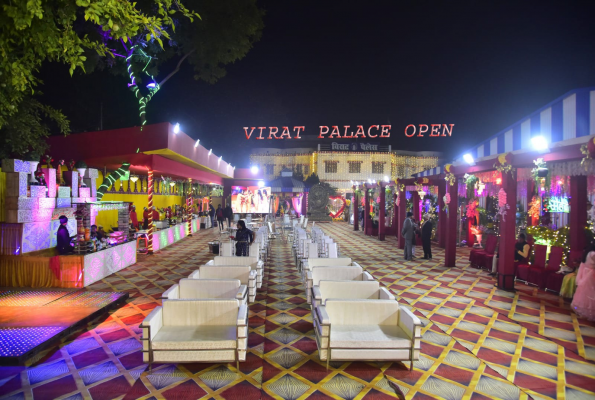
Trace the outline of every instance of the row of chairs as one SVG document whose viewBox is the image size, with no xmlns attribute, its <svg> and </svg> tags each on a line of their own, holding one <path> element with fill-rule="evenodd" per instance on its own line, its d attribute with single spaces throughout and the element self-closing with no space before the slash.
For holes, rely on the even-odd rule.
<svg viewBox="0 0 595 400">
<path fill-rule="evenodd" d="M 269 234 L 267 227 L 263 227 L 256 232 L 256 241 L 250 248 L 253 255 L 241 257 L 231 255 L 217 256 L 206 264 L 201 266 L 187 278 L 183 279 L 163 293 L 161 306 L 155 308 L 142 322 L 143 359 L 152 369 L 152 363 L 209 362 L 235 362 L 239 371 L 239 362 L 246 360 L 248 336 L 248 311 L 249 303 L 255 302 L 256 290 L 261 287 L 264 265 L 264 257 L 268 254 Z M 262 250 L 261 245 L 267 248 Z"/>
<path fill-rule="evenodd" d="M 548 246 L 533 243 L 529 241 L 531 248 L 535 247 L 534 256 L 534 262 L 516 265 L 515 280 L 529 285 L 534 285 L 544 290 L 559 293 L 561 288 L 564 275 L 556 272 L 560 270 L 563 257 L 564 249 L 557 246 L 550 247 L 549 260 L 547 256 L 547 250 Z M 477 268 L 492 269 L 493 261 L 498 243 L 498 238 L 494 235 L 489 235 L 486 241 L 486 245 L 484 249 L 475 249 L 471 250 L 469 258 L 470 264 Z M 575 251 L 571 251 L 569 258 L 569 263 L 571 267 L 575 267 L 576 259 L 581 255 Z"/>
<path fill-rule="evenodd" d="M 301 270 L 306 290 L 307 302 L 311 304 L 316 341 L 321 361 L 326 361 L 328 367 L 330 361 L 409 361 L 411 370 L 414 361 L 419 359 L 421 340 L 421 321 L 405 307 L 399 305 L 394 296 L 358 264 L 350 258 L 344 257 L 326 258 L 314 257 L 303 260 Z M 313 231 L 310 238 L 316 240 L 325 235 L 320 231 Z"/>
</svg>

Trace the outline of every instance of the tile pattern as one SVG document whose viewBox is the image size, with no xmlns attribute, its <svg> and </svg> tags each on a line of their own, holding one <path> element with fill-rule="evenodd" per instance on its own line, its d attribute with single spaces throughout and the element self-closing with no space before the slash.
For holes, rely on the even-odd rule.
<svg viewBox="0 0 595 400">
<path fill-rule="evenodd" d="M 0 367 L 0 397 L 14 399 L 239 399 L 368 399 L 395 398 L 397 390 L 407 399 L 560 398 L 588 398 L 595 395 L 595 365 L 583 358 L 592 350 L 595 326 L 577 319 L 558 298 L 524 286 L 515 294 L 498 291 L 484 272 L 468 268 L 466 249 L 460 249 L 457 268 L 449 270 L 441 267 L 441 249 L 435 249 L 435 261 L 404 263 L 393 237 L 384 242 L 364 236 L 342 222 L 321 226 L 340 243 L 342 251 L 360 261 L 364 267 L 391 290 L 421 318 L 423 323 L 422 356 L 410 373 L 402 363 L 331 363 L 329 370 L 318 358 L 310 310 L 305 301 L 304 290 L 294 265 L 289 245 L 276 239 L 255 304 L 250 305 L 248 356 L 238 372 L 232 364 L 157 364 L 150 374 L 142 362 L 139 325 L 147 314 L 160 303 L 160 295 L 170 286 L 210 259 L 207 243 L 218 235 L 215 229 L 202 231 L 171 246 L 151 257 L 141 256 L 136 263 L 88 287 L 89 291 L 127 291 L 130 295 L 129 302 L 103 320 L 93 322 L 38 359 L 29 367 Z"/>
<path fill-rule="evenodd" d="M 380 242 L 375 238 L 366 237 L 345 224 L 325 224 L 324 229 L 340 243 L 344 254 L 362 261 L 362 265 L 396 295 L 399 301 L 408 303 L 423 319 L 424 324 L 435 333 L 444 333 L 455 339 L 458 345 L 464 348 L 501 377 L 514 384 L 524 393 L 535 398 L 595 397 L 595 364 L 589 361 L 590 334 L 593 335 L 593 324 L 577 318 L 563 300 L 523 284 L 518 284 L 516 293 L 498 290 L 494 285 L 494 280 L 484 271 L 468 267 L 468 248 L 458 249 L 456 268 L 448 269 L 443 267 L 444 251 L 438 248 L 433 249 L 434 260 L 417 259 L 412 262 L 405 262 L 394 238 L 387 238 L 387 242 Z M 435 371 L 444 371 L 441 364 Z M 496 393 L 483 393 L 492 396 Z"/>
</svg>

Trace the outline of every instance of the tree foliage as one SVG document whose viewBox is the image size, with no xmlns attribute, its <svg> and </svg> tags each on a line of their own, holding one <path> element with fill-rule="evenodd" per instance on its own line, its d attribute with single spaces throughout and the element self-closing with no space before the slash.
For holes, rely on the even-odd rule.
<svg viewBox="0 0 595 400">
<path fill-rule="evenodd" d="M 104 36 L 105 46 L 115 49 L 116 59 L 102 57 L 99 52 L 98 57 L 94 57 L 95 63 L 90 62 L 92 68 L 111 68 L 113 72 L 124 74 L 129 78 L 129 86 L 139 103 L 139 117 L 142 126 L 146 123 L 147 104 L 166 82 L 176 74 L 185 61 L 193 66 L 195 79 L 213 84 L 226 75 L 226 66 L 244 58 L 253 46 L 260 38 L 264 24 L 262 18 L 265 13 L 256 6 L 256 0 L 185 0 L 186 5 L 200 14 L 202 20 L 194 24 L 190 18 L 177 19 L 163 31 L 168 34 L 168 41 L 154 42 L 159 38 L 144 32 L 129 36 L 126 41 L 114 41 L 110 36 Z M 158 79 L 164 64 L 173 61 L 177 61 L 175 68 L 165 71 L 166 75 Z M 148 8 L 146 4 L 140 8 Z"/>
<path fill-rule="evenodd" d="M 26 1 L 0 0 L 0 140 L 10 144 L 18 152 L 22 148 L 21 144 L 15 145 L 10 134 L 15 134 L 14 127 L 28 125 L 29 129 L 22 133 L 34 135 L 25 138 L 24 143 L 32 144 L 42 139 L 48 128 L 39 117 L 43 114 L 59 123 L 61 130 L 67 130 L 68 126 L 64 117 L 60 112 L 43 105 L 30 97 L 41 83 L 38 77 L 39 69 L 45 61 L 52 61 L 63 63 L 69 66 L 71 75 L 77 69 L 83 69 L 87 58 L 86 52 L 95 53 L 102 57 L 114 57 L 112 50 L 108 45 L 109 41 L 127 42 L 129 38 L 144 35 L 150 36 L 162 47 L 164 39 L 170 40 L 169 31 L 174 29 L 174 18 L 180 16 L 191 21 L 199 15 L 188 10 L 178 0 L 152 0 L 144 10 L 135 2 L 116 0 L 30 0 Z M 25 124 L 24 116 L 33 116 L 32 122 Z M 100 30 L 101 34 L 90 35 L 85 32 Z M 37 122 L 41 126 L 33 126 Z"/>
<path fill-rule="evenodd" d="M 63 114 L 49 106 L 45 105 L 30 97 L 27 97 L 20 102 L 17 112 L 12 115 L 0 130 L 0 159 L 14 157 L 22 156 L 30 152 L 40 156 L 45 152 L 47 145 L 43 139 L 50 135 L 50 129 L 47 122 L 55 124 L 60 132 L 65 133 L 69 132 L 69 123 Z"/>
</svg>

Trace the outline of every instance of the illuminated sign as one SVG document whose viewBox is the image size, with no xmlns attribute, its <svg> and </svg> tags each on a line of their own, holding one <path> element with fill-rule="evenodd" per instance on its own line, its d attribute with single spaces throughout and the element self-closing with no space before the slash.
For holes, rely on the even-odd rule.
<svg viewBox="0 0 595 400">
<path fill-rule="evenodd" d="M 568 213 L 569 213 L 569 207 L 568 198 L 566 197 L 551 197 L 549 200 L 549 208 L 548 206 L 549 212 Z"/>
<path fill-rule="evenodd" d="M 319 126 L 318 139 L 344 139 L 389 138 L 391 134 L 391 125 L 372 125 L 368 126 L 360 125 L 355 126 L 347 125 L 341 126 Z M 300 134 L 305 132 L 305 126 L 293 126 L 290 130 L 290 127 L 286 126 L 279 127 L 275 126 L 271 127 L 262 126 L 260 127 L 243 127 L 247 141 L 253 137 L 258 140 L 271 139 L 302 139 Z M 454 124 L 419 124 L 418 126 L 411 124 L 406 126 L 404 132 L 406 137 L 424 137 L 425 134 L 430 137 L 451 137 Z"/>
</svg>

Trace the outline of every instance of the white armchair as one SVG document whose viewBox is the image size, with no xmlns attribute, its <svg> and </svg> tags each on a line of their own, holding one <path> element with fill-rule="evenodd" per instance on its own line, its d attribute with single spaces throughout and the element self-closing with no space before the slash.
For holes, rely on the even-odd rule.
<svg viewBox="0 0 595 400">
<path fill-rule="evenodd" d="M 359 281 L 374 281 L 373 277 L 368 272 L 364 271 L 361 266 L 352 265 L 354 266 L 339 266 L 315 267 L 310 271 L 307 272 L 306 283 L 306 295 L 308 304 L 311 304 L 312 289 L 314 285 L 319 285 L 319 281 L 326 280 Z"/>
<path fill-rule="evenodd" d="M 237 299 L 242 304 L 247 304 L 248 290 L 247 285 L 242 285 L 239 279 L 192 279 L 184 278 L 163 293 L 162 299 Z"/>
<path fill-rule="evenodd" d="M 312 270 L 312 268 L 322 266 L 361 266 L 356 262 L 352 261 L 352 258 L 343 257 L 341 258 L 310 258 L 306 259 L 302 264 L 302 279 L 305 284 L 306 280 L 307 272 Z"/>
<path fill-rule="evenodd" d="M 318 285 L 313 285 L 311 296 L 313 314 L 315 308 L 320 305 L 324 305 L 327 299 L 368 299 L 395 300 L 395 296 L 388 291 L 385 287 L 380 287 L 380 283 L 374 280 L 370 281 L 349 281 L 327 280 L 321 280 Z"/>
<path fill-rule="evenodd" d="M 320 359 L 327 362 L 327 370 L 329 361 L 410 361 L 410 371 L 414 361 L 419 359 L 421 338 L 421 321 L 406 308 L 399 305 L 397 301 L 391 300 L 348 300 L 328 299 L 325 305 L 316 308 L 317 316 L 314 323 L 316 338 Z"/>
<path fill-rule="evenodd" d="M 255 302 L 257 272 L 249 266 L 238 266 L 236 265 L 226 266 L 204 265 L 199 267 L 200 268 L 189 275 L 189 279 L 237 279 L 248 288 L 248 302 Z"/>
<path fill-rule="evenodd" d="M 257 271 L 257 278 L 256 287 L 259 288 L 262 286 L 263 273 L 264 267 L 264 262 L 260 260 L 258 256 L 239 257 L 235 257 L 215 256 L 214 259 L 208 262 L 207 265 L 249 265 L 253 269 Z"/>
<path fill-rule="evenodd" d="M 239 370 L 239 361 L 245 361 L 246 357 L 248 326 L 248 310 L 247 306 L 234 299 L 217 299 L 183 300 L 165 300 L 162 306 L 156 308 L 145 318 L 140 326 L 142 330 L 143 356 L 143 361 L 149 363 L 150 370 L 153 363 L 208 362 L 212 363 L 236 361 L 236 366 Z"/>
</svg>

